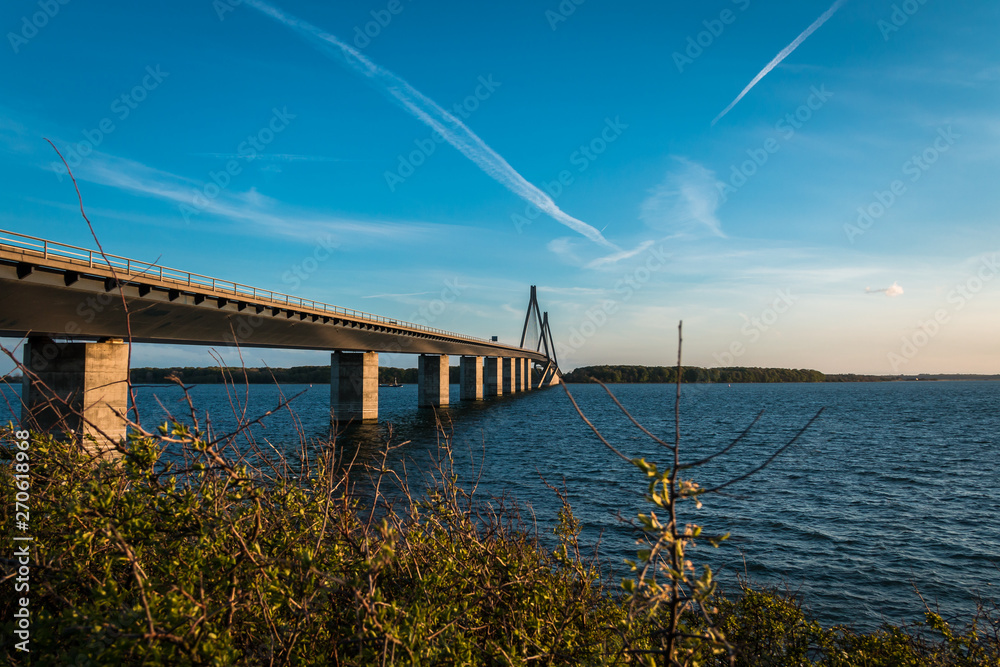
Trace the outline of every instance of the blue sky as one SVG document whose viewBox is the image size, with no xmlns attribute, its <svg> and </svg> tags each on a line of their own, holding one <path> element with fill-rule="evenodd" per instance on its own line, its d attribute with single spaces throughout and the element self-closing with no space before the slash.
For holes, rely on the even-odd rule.
<svg viewBox="0 0 1000 667">
<path fill-rule="evenodd" d="M 718 0 L 697 3 L 584 0 L 465 3 L 434 0 L 381 0 L 344 3 L 183 0 L 148 3 L 10 0 L 0 10 L 0 228 L 92 248 L 70 181 L 56 167 L 47 136 L 71 159 L 90 217 L 109 252 L 470 334 L 518 339 L 530 284 L 537 284 L 566 368 L 598 363 L 672 364 L 678 319 L 686 323 L 685 361 L 691 365 L 806 367 L 834 373 L 1000 372 L 1000 228 L 997 224 L 1000 123 L 1000 5 L 985 0 L 829 1 Z M 139 346 L 135 365 L 213 365 L 207 348 Z M 246 361 L 280 366 L 329 363 L 323 352 L 250 351 Z M 755 77 L 798 37 L 802 42 L 713 124 Z M 388 358 L 382 364 L 414 365 L 412 357 Z"/>
</svg>

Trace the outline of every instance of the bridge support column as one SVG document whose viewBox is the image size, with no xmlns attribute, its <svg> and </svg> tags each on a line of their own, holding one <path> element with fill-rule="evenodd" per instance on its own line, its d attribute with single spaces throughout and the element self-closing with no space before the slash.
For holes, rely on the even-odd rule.
<svg viewBox="0 0 1000 667">
<path fill-rule="evenodd" d="M 482 400 L 484 396 L 483 387 L 483 357 L 473 356 L 463 356 L 460 360 L 460 399 L 463 401 L 471 401 Z"/>
<path fill-rule="evenodd" d="M 331 420 L 343 424 L 350 422 L 372 423 L 378 421 L 378 354 L 374 352 L 359 353 L 345 352 L 334 352 L 331 356 Z"/>
<path fill-rule="evenodd" d="M 515 361 L 515 384 L 518 392 L 526 392 L 530 387 L 528 359 L 524 358 L 517 358 Z"/>
<path fill-rule="evenodd" d="M 495 397 L 503 395 L 502 378 L 501 359 L 496 357 L 486 357 L 484 374 L 485 376 L 485 397 Z"/>
<path fill-rule="evenodd" d="M 121 441 L 127 435 L 128 385 L 128 346 L 120 341 L 93 343 L 58 343 L 44 337 L 29 337 L 24 349 L 25 372 L 22 391 L 22 423 L 29 428 L 60 435 L 72 432 L 77 440 L 87 444 L 86 436 L 92 436 L 100 446 Z"/>
<path fill-rule="evenodd" d="M 418 359 L 418 407 L 438 407 L 449 406 L 449 355 L 420 355 Z"/>
<path fill-rule="evenodd" d="M 516 393 L 517 389 L 515 383 L 516 376 L 515 373 L 515 358 L 501 358 L 502 370 L 503 393 L 507 395 Z"/>
<path fill-rule="evenodd" d="M 543 388 L 553 386 L 559 384 L 561 381 L 558 375 L 556 366 L 550 363 L 548 363 L 542 372 L 539 382 L 539 388 Z"/>
</svg>

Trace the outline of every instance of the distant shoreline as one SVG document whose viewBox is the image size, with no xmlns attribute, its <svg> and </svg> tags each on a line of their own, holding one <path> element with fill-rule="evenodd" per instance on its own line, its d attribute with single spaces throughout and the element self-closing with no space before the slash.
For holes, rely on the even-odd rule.
<svg viewBox="0 0 1000 667">
<path fill-rule="evenodd" d="M 1000 375 L 972 374 L 928 374 L 906 375 L 827 374 L 811 369 L 795 369 L 743 367 L 708 368 L 692 367 L 683 367 L 682 383 L 732 384 L 743 383 L 804 383 L 881 382 L 947 381 L 1000 381 Z M 578 367 L 563 377 L 567 383 L 590 382 L 592 378 L 608 384 L 676 383 L 676 367 L 626 365 Z"/>
</svg>

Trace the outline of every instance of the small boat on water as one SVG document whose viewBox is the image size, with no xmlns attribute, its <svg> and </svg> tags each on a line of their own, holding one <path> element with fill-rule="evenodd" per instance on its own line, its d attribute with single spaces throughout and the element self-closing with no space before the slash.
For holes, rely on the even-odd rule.
<svg viewBox="0 0 1000 667">
<path fill-rule="evenodd" d="M 378 387 L 396 388 L 401 387 L 404 385 L 398 381 L 398 378 L 393 378 L 393 381 L 390 383 L 380 383 Z"/>
</svg>

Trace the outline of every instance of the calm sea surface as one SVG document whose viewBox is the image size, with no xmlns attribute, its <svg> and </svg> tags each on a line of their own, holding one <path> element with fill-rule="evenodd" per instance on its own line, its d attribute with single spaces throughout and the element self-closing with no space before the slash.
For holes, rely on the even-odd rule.
<svg viewBox="0 0 1000 667">
<path fill-rule="evenodd" d="M 822 621 L 870 628 L 883 621 L 919 621 L 923 607 L 912 586 L 946 615 L 971 612 L 976 592 L 996 601 L 1000 560 L 1000 382 L 913 382 L 909 383 L 684 385 L 681 407 L 682 459 L 695 460 L 725 447 L 764 408 L 764 416 L 741 445 L 690 476 L 707 487 L 752 470 L 789 439 L 823 406 L 827 410 L 801 440 L 761 473 L 726 490 L 733 495 L 706 497 L 703 510 L 687 504 L 683 520 L 702 524 L 707 530 L 733 533 L 723 548 L 698 547 L 692 554 L 695 563 L 710 563 L 726 583 L 745 572 L 758 582 L 790 587 Z M 541 479 L 564 488 L 583 527 L 582 542 L 599 547 L 602 563 L 624 575 L 622 559 L 635 555 L 634 533 L 620 519 L 649 509 L 641 497 L 646 485 L 639 472 L 610 453 L 580 420 L 560 387 L 476 404 L 458 404 L 458 386 L 451 386 L 452 407 L 441 412 L 451 423 L 457 472 L 468 487 L 481 473 L 478 494 L 484 498 L 507 492 L 532 509 L 541 537 L 550 533 L 560 502 Z M 419 483 L 439 443 L 431 410 L 417 411 L 415 385 L 380 389 L 380 425 L 351 427 L 337 441 L 344 449 L 360 447 L 362 457 L 374 453 L 392 425 L 392 442 L 410 441 L 394 452 L 396 467 L 404 459 L 412 481 Z M 584 412 L 614 445 L 628 456 L 666 464 L 670 454 L 630 424 L 599 386 L 569 386 Z M 614 385 L 612 390 L 640 422 L 665 440 L 673 437 L 673 385 Z M 305 391 L 292 405 L 307 439 L 328 437 L 329 386 L 282 386 L 285 396 Z M 194 402 L 220 432 L 235 423 L 225 387 L 208 385 L 193 389 Z M 139 411 L 144 424 L 162 423 L 165 408 L 184 414 L 178 388 L 139 388 Z M 259 434 L 280 448 L 298 449 L 293 417 L 283 411 L 268 419 Z M 248 414 L 257 415 L 274 406 L 279 394 L 276 386 L 251 385 Z"/>
</svg>

